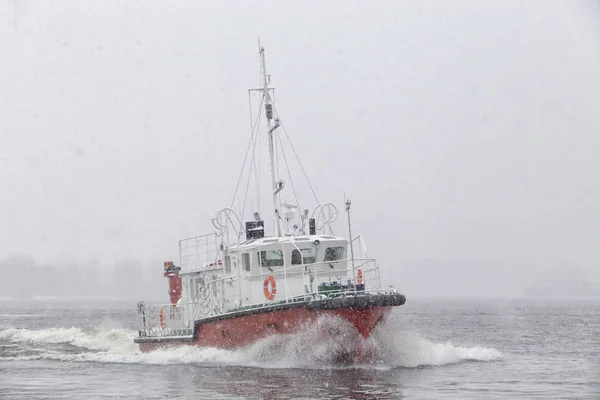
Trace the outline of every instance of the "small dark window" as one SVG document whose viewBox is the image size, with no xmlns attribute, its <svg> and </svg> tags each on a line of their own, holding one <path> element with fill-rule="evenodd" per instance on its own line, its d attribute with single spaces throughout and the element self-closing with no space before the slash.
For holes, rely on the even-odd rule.
<svg viewBox="0 0 600 400">
<path fill-rule="evenodd" d="M 189 285 L 190 289 L 190 294 L 192 299 L 194 299 L 196 296 L 196 287 L 197 285 L 195 279 L 190 278 L 192 279 L 188 280 L 190 281 Z"/>
<path fill-rule="evenodd" d="M 230 274 L 231 272 L 231 260 L 230 256 L 226 256 L 225 259 L 225 272 L 226 274 Z"/>
<path fill-rule="evenodd" d="M 246 271 L 250 271 L 251 268 L 250 263 L 250 257 L 249 253 L 243 253 L 242 256 L 242 262 L 243 266 Z"/>
<path fill-rule="evenodd" d="M 204 278 L 202 277 L 197 277 L 190 280 L 191 293 L 193 299 L 194 298 L 198 295 L 201 295 L 201 293 L 204 289 L 205 284 L 204 282 Z"/>
<path fill-rule="evenodd" d="M 330 247 L 326 249 L 325 254 L 324 261 L 336 261 L 341 259 L 343 254 L 344 248 L 345 247 Z"/>
<path fill-rule="evenodd" d="M 296 249 L 295 248 L 292 252 L 292 256 L 291 257 L 292 261 L 292 265 L 298 265 L 302 264 L 302 259 L 300 251 Z"/>
</svg>

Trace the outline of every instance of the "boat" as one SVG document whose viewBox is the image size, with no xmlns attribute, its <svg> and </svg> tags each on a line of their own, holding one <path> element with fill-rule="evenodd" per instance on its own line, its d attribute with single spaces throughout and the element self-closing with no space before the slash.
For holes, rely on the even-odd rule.
<svg viewBox="0 0 600 400">
<path fill-rule="evenodd" d="M 348 222 L 348 238 L 334 235 L 332 223 L 338 218 L 339 210 L 333 203 L 317 203 L 309 214 L 309 209 L 300 210 L 299 204 L 281 200 L 286 187 L 276 163 L 281 160 L 274 142 L 278 137 L 282 122 L 275 108 L 265 61 L 265 49 L 259 45 L 262 86 L 248 91 L 261 98 L 260 114 L 265 116 L 272 192 L 268 194 L 273 233 L 267 236 L 265 222 L 257 211 L 243 222 L 234 209 L 227 207 L 216 210 L 211 217 L 215 232 L 179 240 L 179 262 L 168 261 L 163 264 L 163 274 L 168 280 L 170 303 L 148 307 L 144 302 L 137 303 L 140 323 L 139 335 L 133 339 L 143 353 L 166 347 L 186 345 L 222 348 L 236 348 L 250 345 L 271 335 L 293 335 L 316 324 L 322 319 L 337 319 L 350 326 L 355 338 L 368 338 L 377 326 L 386 323 L 393 308 L 405 304 L 406 298 L 390 285 L 386 289 L 382 286 L 379 266 L 375 259 L 368 257 L 365 241 L 361 235 L 352 237 L 351 200 L 346 198 L 344 205 Z M 256 136 L 253 129 L 252 143 L 257 144 Z"/>
</svg>

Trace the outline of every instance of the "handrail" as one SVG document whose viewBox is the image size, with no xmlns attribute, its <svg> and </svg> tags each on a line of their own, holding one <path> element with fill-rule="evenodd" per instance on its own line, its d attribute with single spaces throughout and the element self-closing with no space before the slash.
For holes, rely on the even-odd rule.
<svg viewBox="0 0 600 400">
<path fill-rule="evenodd" d="M 362 269 L 364 273 L 364 290 L 356 291 L 357 282 L 351 279 L 353 270 L 348 258 L 305 264 L 305 257 L 298 244 L 291 240 L 280 242 L 280 246 L 274 247 L 284 249 L 287 243 L 292 243 L 292 248 L 300 251 L 302 264 L 291 264 L 288 252 L 284 252 L 283 265 L 277 266 L 252 268 L 250 273 L 241 274 L 242 263 L 238 265 L 238 274 L 229 275 L 213 273 L 211 269 L 201 268 L 197 271 L 204 274 L 204 286 L 195 286 L 193 300 L 179 303 L 175 305 L 167 304 L 144 308 L 145 314 L 141 315 L 144 326 L 142 331 L 145 336 L 191 335 L 194 321 L 213 316 L 230 314 L 244 308 L 266 308 L 276 304 L 293 302 L 299 299 L 319 299 L 332 294 L 329 289 L 323 293 L 322 283 L 340 282 L 340 289 L 335 289 L 335 296 L 357 295 L 369 293 L 391 292 L 381 287 L 377 262 L 372 258 L 355 258 L 354 270 Z M 255 285 L 267 275 L 273 275 L 283 289 L 276 300 L 269 300 L 262 297 L 262 291 L 253 290 L 245 292 L 241 288 Z M 345 285 L 346 278 L 352 282 L 353 286 Z M 307 274 L 313 277 L 308 286 Z M 269 243 L 270 249 L 275 248 Z M 360 236 L 354 239 L 360 241 Z M 237 285 L 241 290 L 236 290 Z M 159 316 L 162 310 L 163 316 Z M 334 269 L 329 267 L 335 265 Z"/>
</svg>

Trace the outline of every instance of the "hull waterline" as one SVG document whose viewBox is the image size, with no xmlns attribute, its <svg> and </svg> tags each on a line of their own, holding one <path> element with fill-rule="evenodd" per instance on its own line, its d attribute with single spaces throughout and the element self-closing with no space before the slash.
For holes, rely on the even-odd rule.
<svg viewBox="0 0 600 400">
<path fill-rule="evenodd" d="M 366 298 L 329 299 L 302 304 L 287 304 L 269 309 L 250 310 L 234 314 L 204 319 L 195 322 L 193 335 L 186 337 L 140 337 L 135 340 L 139 345 L 141 351 L 146 352 L 155 350 L 159 348 L 186 345 L 193 345 L 203 347 L 232 348 L 247 346 L 265 337 L 275 334 L 294 334 L 314 324 L 319 318 L 326 317 L 342 319 L 352 324 L 356 330 L 357 336 L 368 338 L 375 327 L 386 322 L 393 307 L 404 304 L 405 300 L 403 295 L 390 295 L 370 296 Z M 343 306 L 349 303 L 363 303 L 358 306 Z"/>
</svg>

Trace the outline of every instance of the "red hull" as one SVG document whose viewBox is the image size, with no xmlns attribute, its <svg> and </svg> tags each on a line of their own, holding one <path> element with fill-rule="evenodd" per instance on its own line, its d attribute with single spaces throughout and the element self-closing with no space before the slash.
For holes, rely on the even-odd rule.
<svg viewBox="0 0 600 400">
<path fill-rule="evenodd" d="M 348 321 L 354 325 L 357 331 L 362 337 L 367 338 L 375 327 L 380 323 L 385 322 L 393 306 L 372 306 L 357 308 L 341 308 L 325 310 L 312 310 L 303 307 L 299 308 L 273 311 L 208 322 L 197 322 L 196 334 L 193 340 L 188 339 L 161 341 L 139 341 L 140 351 L 147 352 L 158 348 L 183 345 L 194 345 L 204 347 L 233 348 L 248 345 L 271 334 L 288 334 L 295 333 L 303 329 L 306 325 L 315 323 L 318 318 L 324 316 L 338 317 Z"/>
</svg>

